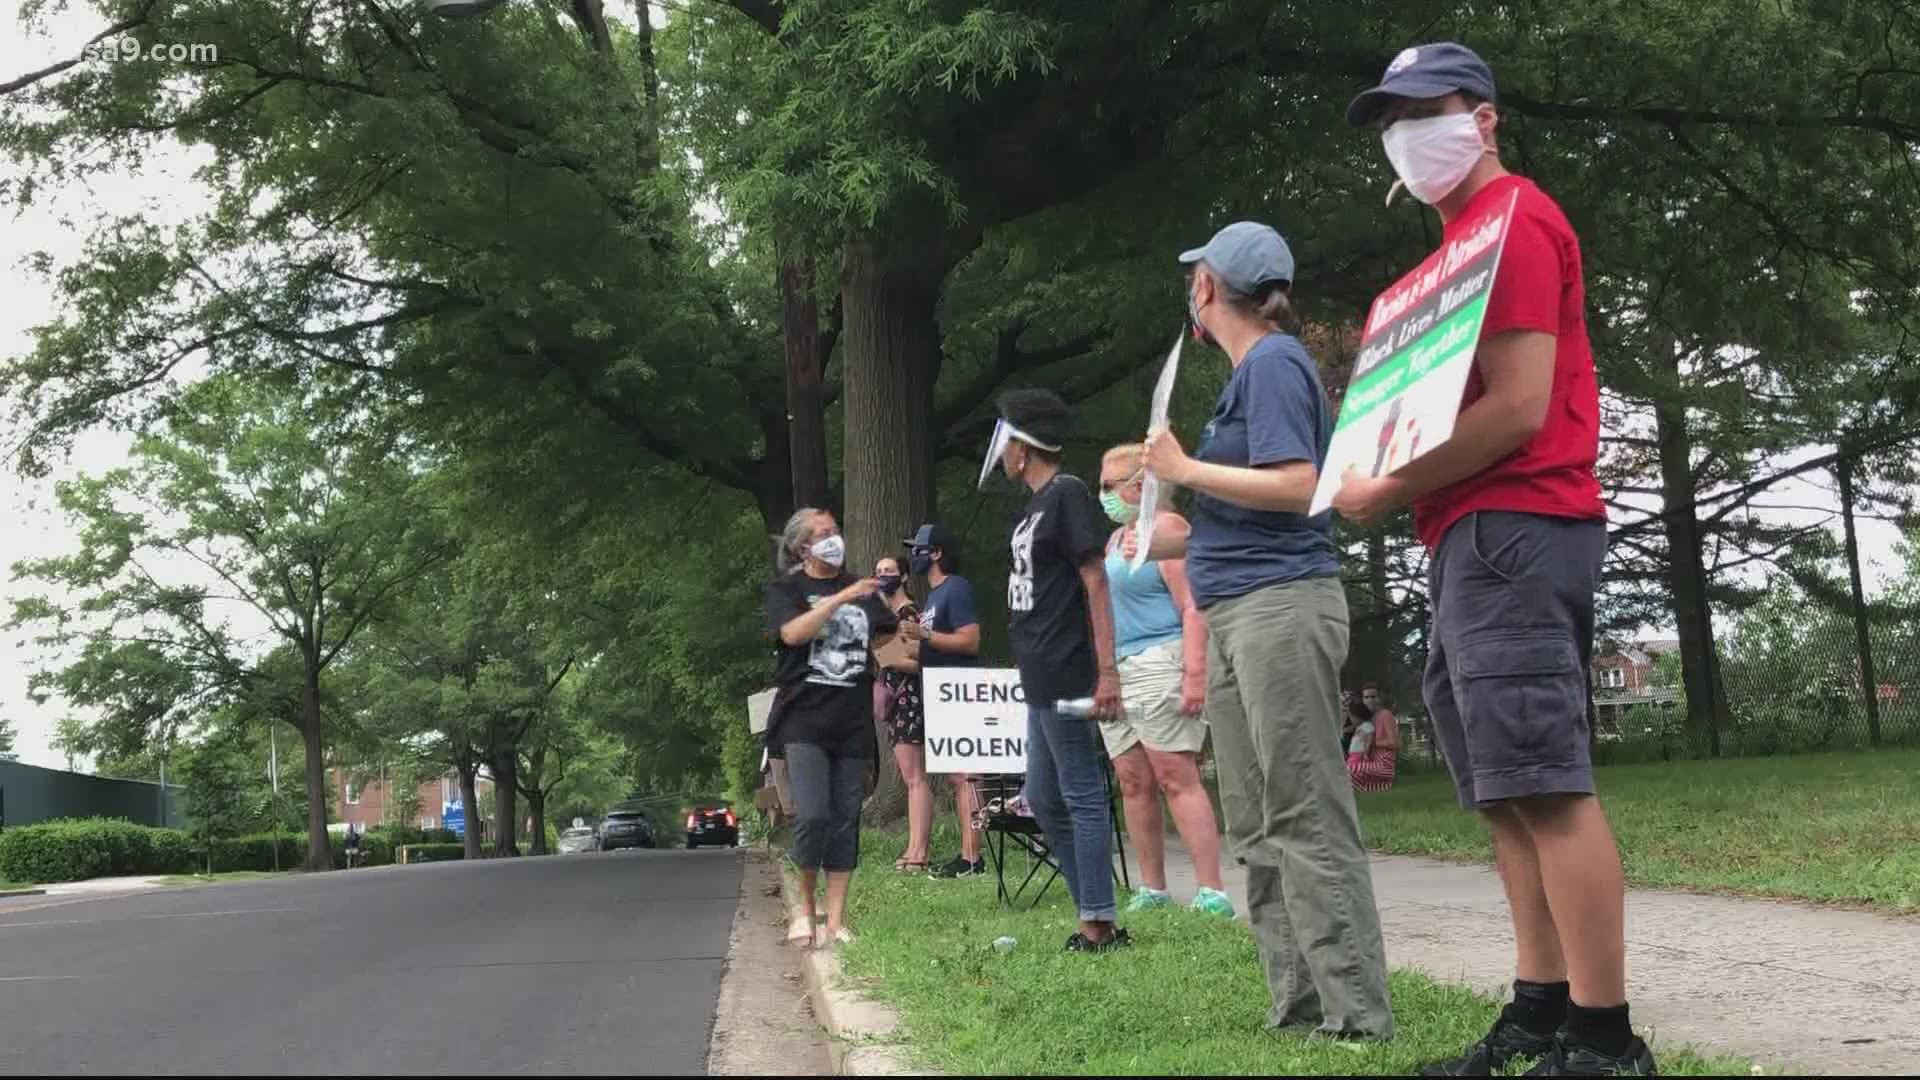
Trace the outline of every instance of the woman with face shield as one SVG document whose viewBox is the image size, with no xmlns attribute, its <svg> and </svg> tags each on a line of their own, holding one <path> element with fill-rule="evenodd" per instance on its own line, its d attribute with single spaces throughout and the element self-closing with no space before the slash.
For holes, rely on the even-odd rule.
<svg viewBox="0 0 1920 1080">
<path fill-rule="evenodd" d="M 796 809 L 791 857 L 800 871 L 805 914 L 789 931 L 789 943 L 843 943 L 852 939 L 845 925 L 846 898 L 858 859 L 859 819 L 868 768 L 876 750 L 872 718 L 873 698 L 870 653 L 875 645 L 895 634 L 899 619 L 879 597 L 875 579 L 858 579 L 845 572 L 846 546 L 831 513 L 805 507 L 790 517 L 780 538 L 779 573 L 765 588 L 766 625 L 777 644 L 774 704 L 770 712 L 766 737 L 769 755 L 784 758 Z M 827 918 L 822 928 L 813 910 L 817 876 L 822 868 L 828 873 Z"/>
<path fill-rule="evenodd" d="M 1011 534 L 1008 585 L 1009 635 L 1028 711 L 1026 798 L 1047 839 L 1079 912 L 1080 928 L 1065 943 L 1070 952 L 1102 952 L 1130 944 L 1128 934 L 1116 926 L 1111 823 L 1101 740 L 1095 722 L 1118 714 L 1122 698 L 1114 650 L 1114 621 L 1104 563 L 1106 531 L 1100 506 L 1083 481 L 1063 470 L 1062 457 L 1072 411 L 1050 390 L 1012 390 L 1000 398 L 1001 422 L 985 467 L 997 465 L 1029 495 Z"/>
<path fill-rule="evenodd" d="M 1219 769 L 1222 802 L 1233 853 L 1247 868 L 1246 904 L 1273 998 L 1270 1027 L 1312 1029 L 1334 1038 L 1387 1039 L 1393 1034 L 1382 934 L 1350 780 L 1340 742 L 1339 676 L 1348 648 L 1348 613 L 1328 514 L 1307 515 L 1333 430 L 1333 411 L 1314 364 L 1296 335 L 1290 297 L 1295 262 L 1283 238 L 1267 225 L 1242 221 L 1221 229 L 1204 247 L 1185 252 L 1189 319 L 1194 335 L 1226 352 L 1232 371 L 1192 457 L 1169 430 L 1150 432 L 1145 461 L 1160 479 L 1194 491 L 1190 529 L 1154 530 L 1153 558 L 1185 557 L 1188 581 L 1208 624 L 1208 713 Z"/>
</svg>

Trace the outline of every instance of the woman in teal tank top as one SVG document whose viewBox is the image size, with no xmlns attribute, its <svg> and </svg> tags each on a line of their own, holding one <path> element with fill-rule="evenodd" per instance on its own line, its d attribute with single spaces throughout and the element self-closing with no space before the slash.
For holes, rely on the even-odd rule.
<svg viewBox="0 0 1920 1080">
<path fill-rule="evenodd" d="M 1114 608 L 1116 650 L 1124 709 L 1121 716 L 1101 721 L 1102 735 L 1121 787 L 1128 834 L 1133 840 L 1143 880 L 1128 908 L 1134 912 L 1170 903 L 1164 860 L 1164 825 L 1160 803 L 1162 796 L 1193 859 L 1199 889 L 1191 904 L 1195 910 L 1231 917 L 1234 908 L 1223 887 L 1220 864 L 1220 834 L 1199 770 L 1207 733 L 1203 712 L 1206 686 L 1206 623 L 1192 599 L 1183 560 L 1148 561 L 1137 572 L 1130 569 L 1129 540 L 1141 497 L 1141 445 L 1113 447 L 1103 458 L 1100 502 L 1119 527 L 1109 541 L 1106 569 Z M 1185 531 L 1186 522 L 1175 513 L 1161 511 L 1154 527 Z"/>
</svg>

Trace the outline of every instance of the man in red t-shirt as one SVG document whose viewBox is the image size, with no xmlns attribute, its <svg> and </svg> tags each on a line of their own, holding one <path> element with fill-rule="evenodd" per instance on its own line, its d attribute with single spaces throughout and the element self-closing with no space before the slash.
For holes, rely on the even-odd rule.
<svg viewBox="0 0 1920 1080">
<path fill-rule="evenodd" d="M 1427 1075 L 1491 1075 L 1517 1058 L 1543 1056 L 1540 1075 L 1652 1075 L 1655 1061 L 1630 1026 L 1625 992 L 1624 885 L 1615 840 L 1593 790 L 1587 705 L 1595 594 L 1607 541 L 1605 512 L 1595 471 L 1600 426 L 1597 382 L 1585 319 L 1580 243 L 1557 204 L 1528 179 L 1508 173 L 1499 160 L 1493 75 L 1477 54 L 1455 43 L 1433 43 L 1401 51 L 1378 86 L 1354 99 L 1347 116 L 1353 126 L 1378 126 L 1400 184 L 1439 212 L 1447 240 L 1468 234 L 1490 214 L 1515 206 L 1458 420 L 1450 438 L 1383 478 L 1348 470 L 1333 506 L 1346 517 L 1365 524 L 1411 502 L 1418 534 L 1430 551 L 1432 630 L 1423 694 L 1462 803 L 1486 815 L 1511 910 L 1518 950 L 1515 995 L 1491 1031 L 1459 1058 L 1430 1066 Z"/>
</svg>

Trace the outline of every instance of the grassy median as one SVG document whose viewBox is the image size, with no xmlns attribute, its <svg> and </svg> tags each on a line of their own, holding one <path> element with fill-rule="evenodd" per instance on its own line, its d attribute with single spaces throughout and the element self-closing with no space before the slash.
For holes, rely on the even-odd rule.
<svg viewBox="0 0 1920 1080">
<path fill-rule="evenodd" d="M 991 878 L 939 882 L 891 870 L 900 838 L 870 834 L 849 920 L 859 938 L 841 950 L 846 972 L 870 995 L 899 1009 L 905 1024 L 905 1044 L 917 1063 L 955 1074 L 1030 1075 L 1409 1074 L 1418 1063 L 1454 1053 L 1486 1030 L 1497 1010 L 1495 1003 L 1457 986 L 1444 985 L 1409 971 L 1396 972 L 1391 986 L 1399 1036 L 1388 1044 L 1335 1044 L 1262 1031 L 1270 999 L 1245 925 L 1173 909 L 1125 918 L 1138 944 L 1128 951 L 1097 956 L 1061 952 L 1074 924 L 1064 885 L 1056 881 L 1038 912 L 1011 913 L 997 903 Z M 1662 1072 L 1675 1075 L 1748 1074 L 1749 1063 L 1704 1058 L 1660 1046 Z M 998 953 L 991 944 L 1002 935 L 1018 939 L 1011 951 Z M 935 850 L 951 850 L 951 837 Z"/>
<path fill-rule="evenodd" d="M 1859 906 L 1908 914 L 1920 907 L 1920 750 L 1889 750 L 1876 753 L 1845 753 L 1622 766 L 1598 770 L 1597 785 L 1619 839 L 1631 885 L 1693 889 Z M 1480 861 L 1492 858 L 1486 831 L 1474 816 L 1457 811 L 1451 783 L 1443 771 L 1404 776 L 1391 792 L 1358 797 L 1369 845 L 1378 851 Z"/>
</svg>

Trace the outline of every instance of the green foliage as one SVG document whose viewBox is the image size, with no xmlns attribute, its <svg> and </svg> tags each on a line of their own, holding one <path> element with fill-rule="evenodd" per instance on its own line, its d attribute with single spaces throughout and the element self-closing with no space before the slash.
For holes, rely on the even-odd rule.
<svg viewBox="0 0 1920 1080">
<path fill-rule="evenodd" d="M 455 861 L 464 859 L 464 846 L 459 843 L 426 843 L 409 845 L 407 849 L 407 864 L 428 862 Z"/>
<path fill-rule="evenodd" d="M 14 748 L 16 736 L 12 720 L 0 715 L 0 760 L 12 761 L 16 759 Z"/>
<path fill-rule="evenodd" d="M 64 819 L 0 831 L 0 879 L 24 882 L 66 882 L 102 876 L 156 875 L 185 872 L 194 870 L 193 847 L 186 833 L 178 830 L 137 825 L 122 819 Z"/>
</svg>

